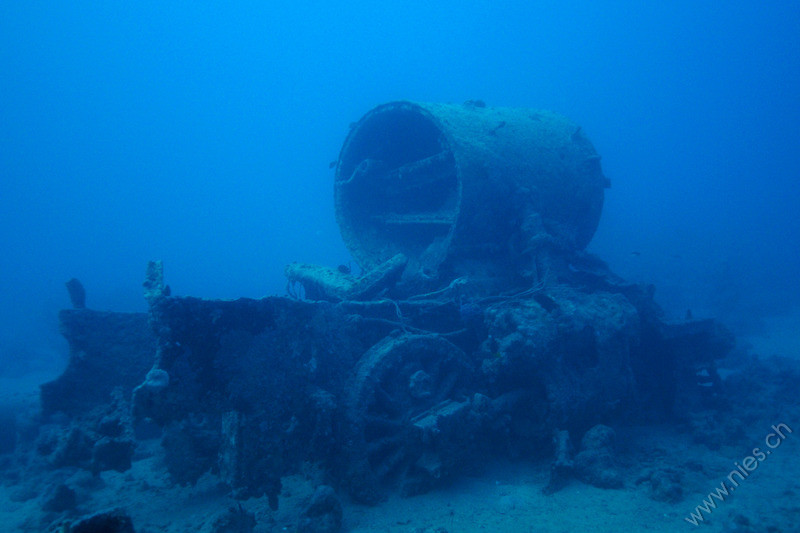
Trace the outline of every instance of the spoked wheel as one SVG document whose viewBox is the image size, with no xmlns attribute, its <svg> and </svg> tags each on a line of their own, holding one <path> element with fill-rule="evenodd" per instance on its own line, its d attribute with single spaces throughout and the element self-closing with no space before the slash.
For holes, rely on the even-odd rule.
<svg viewBox="0 0 800 533">
<path fill-rule="evenodd" d="M 422 444 L 417 433 L 413 431 L 412 420 L 441 402 L 456 397 L 471 377 L 471 366 L 465 354 L 456 346 L 439 336 L 432 335 L 403 335 L 384 338 L 363 355 L 356 366 L 346 399 L 348 443 L 351 453 L 351 480 L 354 498 L 368 503 L 375 500 L 378 485 L 399 476 L 422 454 Z"/>
</svg>

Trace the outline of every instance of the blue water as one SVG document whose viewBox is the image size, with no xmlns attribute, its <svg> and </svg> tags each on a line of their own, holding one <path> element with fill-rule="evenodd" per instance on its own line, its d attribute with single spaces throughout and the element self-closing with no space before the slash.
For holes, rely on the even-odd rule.
<svg viewBox="0 0 800 533">
<path fill-rule="evenodd" d="M 745 331 L 763 316 L 787 311 L 799 302 L 800 240 L 800 7 L 794 2 L 507 2 L 230 2 L 3 2 L 0 8 L 0 229 L 0 359 L 34 358 L 65 351 L 54 314 L 70 304 L 62 283 L 75 276 L 84 282 L 90 308 L 143 311 L 141 284 L 147 259 L 163 259 L 172 293 L 220 298 L 284 293 L 283 265 L 293 260 L 332 265 L 350 261 L 334 219 L 331 169 L 350 124 L 377 104 L 398 99 L 445 102 L 482 99 L 490 105 L 552 109 L 581 124 L 603 158 L 604 172 L 611 180 L 600 227 L 590 248 L 626 278 L 658 285 L 657 298 L 674 315 L 719 316 Z"/>
</svg>

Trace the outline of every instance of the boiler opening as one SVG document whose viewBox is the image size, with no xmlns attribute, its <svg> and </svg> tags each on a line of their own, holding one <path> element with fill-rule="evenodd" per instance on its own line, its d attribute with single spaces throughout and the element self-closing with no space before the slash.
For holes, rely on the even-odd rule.
<svg viewBox="0 0 800 533">
<path fill-rule="evenodd" d="M 355 244 L 354 254 L 363 267 L 372 267 L 400 252 L 410 258 L 435 268 L 441 260 L 439 256 L 446 248 L 457 218 L 460 194 L 454 157 L 434 118 L 421 109 L 412 105 L 395 104 L 376 109 L 355 125 L 342 151 L 338 165 L 336 180 L 337 211 L 345 239 Z"/>
</svg>

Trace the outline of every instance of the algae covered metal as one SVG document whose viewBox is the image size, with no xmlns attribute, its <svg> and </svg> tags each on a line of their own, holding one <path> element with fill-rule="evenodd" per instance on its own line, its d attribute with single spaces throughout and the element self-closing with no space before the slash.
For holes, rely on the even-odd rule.
<svg viewBox="0 0 800 533">
<path fill-rule="evenodd" d="M 336 170 L 335 189 L 336 215 L 345 243 L 362 269 L 370 270 L 402 252 L 409 260 L 409 268 L 425 276 L 449 276 L 471 274 L 507 276 L 529 268 L 531 260 L 543 247 L 568 252 L 584 248 L 592 238 L 599 222 L 607 180 L 602 174 L 599 156 L 579 126 L 555 112 L 486 106 L 481 102 L 469 102 L 461 105 L 402 102 L 379 105 L 353 125 L 341 151 Z"/>
</svg>

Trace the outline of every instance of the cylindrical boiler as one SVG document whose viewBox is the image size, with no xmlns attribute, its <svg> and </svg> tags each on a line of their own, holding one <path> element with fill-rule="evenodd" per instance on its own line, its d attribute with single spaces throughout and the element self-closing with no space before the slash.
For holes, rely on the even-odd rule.
<svg viewBox="0 0 800 533">
<path fill-rule="evenodd" d="M 362 268 L 369 270 L 402 252 L 422 275 L 438 275 L 443 268 L 453 274 L 513 270 L 524 265 L 543 246 L 569 251 L 582 249 L 590 242 L 599 222 L 607 180 L 601 172 L 600 158 L 579 126 L 557 113 L 524 109 L 487 107 L 478 101 L 457 105 L 398 101 L 377 106 L 353 125 L 341 151 L 335 175 L 335 213 L 346 245 Z"/>
</svg>

